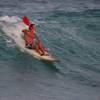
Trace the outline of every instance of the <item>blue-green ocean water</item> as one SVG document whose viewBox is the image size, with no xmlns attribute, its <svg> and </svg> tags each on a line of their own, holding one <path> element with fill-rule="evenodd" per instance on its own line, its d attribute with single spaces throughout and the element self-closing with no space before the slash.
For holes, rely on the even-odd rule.
<svg viewBox="0 0 100 100">
<path fill-rule="evenodd" d="M 55 56 L 60 59 L 60 62 L 52 63 L 45 62 L 38 60 L 27 54 L 20 51 L 15 45 L 12 39 L 8 37 L 2 29 L 2 22 L 0 22 L 0 100 L 100 100 L 100 1 L 98 0 L 11 0 L 0 0 L 0 17 L 7 16 L 17 16 L 20 18 L 25 15 L 29 16 L 31 20 L 34 20 L 37 24 L 37 35 L 41 38 L 43 42 L 46 47 L 50 48 L 50 52 Z"/>
</svg>

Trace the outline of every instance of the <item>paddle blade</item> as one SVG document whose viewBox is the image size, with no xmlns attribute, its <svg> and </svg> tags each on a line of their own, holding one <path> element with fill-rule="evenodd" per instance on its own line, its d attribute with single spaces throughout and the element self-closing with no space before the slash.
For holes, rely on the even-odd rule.
<svg viewBox="0 0 100 100">
<path fill-rule="evenodd" d="M 23 17 L 23 22 L 27 25 L 29 26 L 30 25 L 30 21 L 28 17 L 26 16 Z"/>
</svg>

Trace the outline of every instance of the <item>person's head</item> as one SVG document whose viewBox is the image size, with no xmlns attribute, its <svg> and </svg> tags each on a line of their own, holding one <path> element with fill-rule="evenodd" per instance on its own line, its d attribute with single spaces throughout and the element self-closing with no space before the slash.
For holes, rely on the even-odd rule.
<svg viewBox="0 0 100 100">
<path fill-rule="evenodd" d="M 35 23 L 33 23 L 29 25 L 29 30 L 33 29 L 35 25 Z"/>
</svg>

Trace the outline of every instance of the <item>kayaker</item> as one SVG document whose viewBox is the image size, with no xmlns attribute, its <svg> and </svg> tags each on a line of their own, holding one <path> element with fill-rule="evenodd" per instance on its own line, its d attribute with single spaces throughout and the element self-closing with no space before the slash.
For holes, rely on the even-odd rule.
<svg viewBox="0 0 100 100">
<path fill-rule="evenodd" d="M 44 47 L 42 43 L 39 39 L 36 34 L 36 28 L 35 23 L 33 23 L 29 25 L 29 29 L 23 29 L 22 31 L 24 34 L 25 44 L 26 48 L 32 49 L 36 49 L 37 52 L 41 55 L 47 55 L 47 53 L 45 53 L 45 51 Z"/>
</svg>

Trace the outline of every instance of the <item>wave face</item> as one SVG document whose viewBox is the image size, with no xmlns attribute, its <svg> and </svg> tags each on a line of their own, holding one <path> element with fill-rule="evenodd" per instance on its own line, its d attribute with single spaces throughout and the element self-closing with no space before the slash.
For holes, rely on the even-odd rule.
<svg viewBox="0 0 100 100">
<path fill-rule="evenodd" d="M 100 98 L 100 40 L 100 1 L 98 0 L 40 0 L 1 0 L 0 3 L 0 100 L 16 100 L 14 99 L 23 100 L 62 100 L 76 100 L 74 99 L 83 100 L 99 100 Z M 61 60 L 57 63 L 50 63 L 41 61 L 34 58 L 32 56 L 25 53 L 21 50 L 17 48 L 14 40 L 18 37 L 21 30 L 23 28 L 21 24 L 21 18 L 25 15 L 30 16 L 30 20 L 35 22 L 37 26 L 37 34 L 43 42 L 46 47 L 50 48 L 50 52 L 55 56 Z"/>
</svg>

